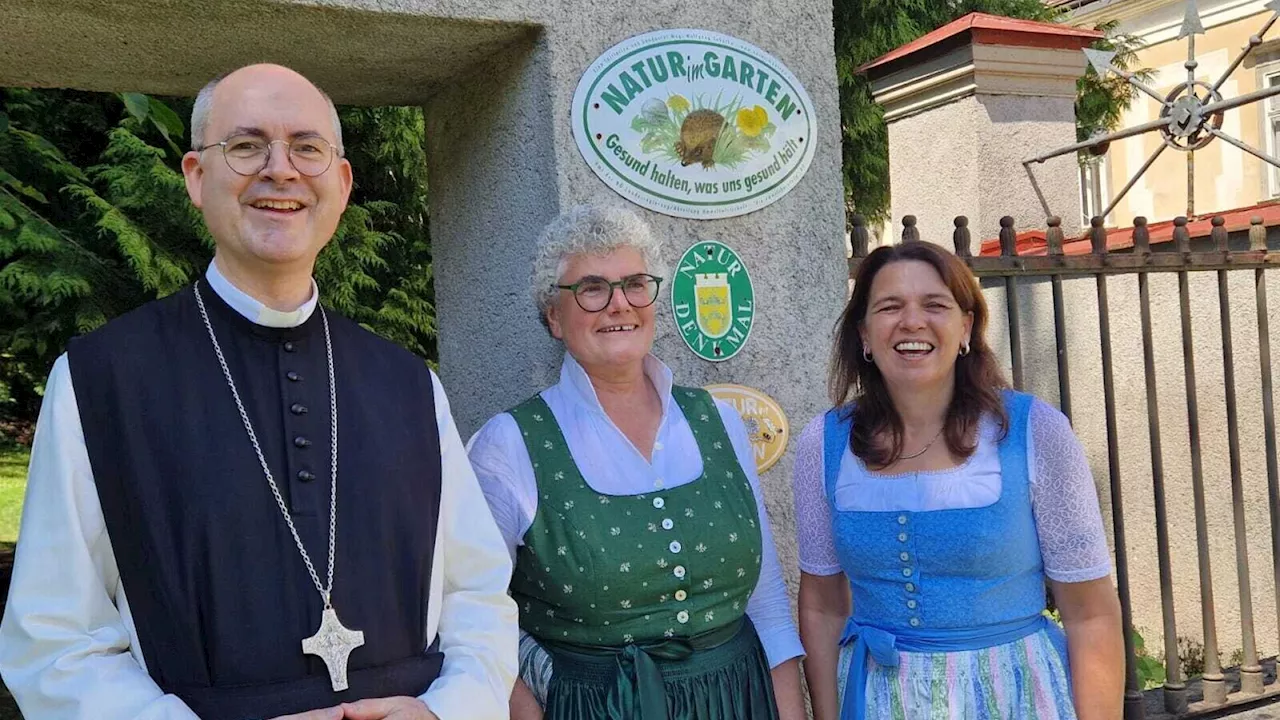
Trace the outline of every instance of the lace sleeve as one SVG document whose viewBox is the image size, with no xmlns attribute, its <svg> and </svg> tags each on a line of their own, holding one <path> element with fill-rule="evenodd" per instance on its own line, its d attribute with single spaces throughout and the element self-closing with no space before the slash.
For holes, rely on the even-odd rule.
<svg viewBox="0 0 1280 720">
<path fill-rule="evenodd" d="M 1055 408 L 1038 399 L 1033 402 L 1030 414 L 1028 442 L 1032 505 L 1046 574 L 1053 580 L 1060 582 L 1082 582 L 1108 576 L 1111 570 L 1111 560 L 1098 502 L 1097 492 L 1085 454 L 1066 417 Z"/>
<path fill-rule="evenodd" d="M 793 482 L 793 493 L 795 505 L 800 570 L 813 575 L 833 575 L 842 571 L 836 551 L 832 529 L 830 504 L 826 496 L 824 477 L 823 444 L 824 416 L 820 415 L 806 426 L 797 441 Z"/>
</svg>

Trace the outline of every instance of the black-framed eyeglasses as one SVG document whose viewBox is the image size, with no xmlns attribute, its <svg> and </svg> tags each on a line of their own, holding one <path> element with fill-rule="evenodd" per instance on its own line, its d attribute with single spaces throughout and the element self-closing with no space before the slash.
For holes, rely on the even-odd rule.
<svg viewBox="0 0 1280 720">
<path fill-rule="evenodd" d="M 635 309 L 651 306 L 657 299 L 659 286 L 663 278 L 645 273 L 639 273 L 627 276 L 617 281 L 611 281 L 599 276 L 585 276 L 577 282 L 569 285 L 552 285 L 556 289 L 571 291 L 579 307 L 586 312 L 599 312 L 607 308 L 612 299 L 615 289 L 621 289 L 626 300 Z"/>
<path fill-rule="evenodd" d="M 269 140 L 256 135 L 243 134 L 230 137 L 223 141 L 206 145 L 197 149 L 201 153 L 213 147 L 220 147 L 228 167 L 239 175 L 250 176 L 260 173 L 269 163 L 273 144 L 279 143 L 287 145 L 287 156 L 291 164 L 300 174 L 310 177 L 320 176 L 330 168 L 335 157 L 342 157 L 342 152 L 334 145 L 319 135 L 304 135 L 296 137 L 289 141 L 281 140 Z"/>
</svg>

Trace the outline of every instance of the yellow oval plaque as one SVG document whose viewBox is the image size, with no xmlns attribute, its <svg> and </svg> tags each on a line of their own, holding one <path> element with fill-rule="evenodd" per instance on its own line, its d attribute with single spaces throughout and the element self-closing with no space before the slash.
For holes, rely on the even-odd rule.
<svg viewBox="0 0 1280 720">
<path fill-rule="evenodd" d="M 715 398 L 731 404 L 738 412 L 745 423 L 752 446 L 758 472 L 763 473 L 777 463 L 785 452 L 790 432 L 787 418 L 778 403 L 758 389 L 734 384 L 713 384 L 705 387 Z"/>
</svg>

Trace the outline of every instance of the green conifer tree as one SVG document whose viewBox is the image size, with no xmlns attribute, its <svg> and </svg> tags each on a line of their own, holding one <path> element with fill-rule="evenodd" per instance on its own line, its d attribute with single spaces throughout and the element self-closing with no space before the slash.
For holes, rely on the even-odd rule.
<svg viewBox="0 0 1280 720">
<path fill-rule="evenodd" d="M 52 90 L 0 89 L 0 414 L 34 420 L 44 378 L 69 339 L 146 302 L 174 292 L 203 273 L 214 247 L 200 217 L 187 198 L 179 163 L 187 142 L 181 116 L 189 114 L 190 100 Z M 324 303 L 429 360 L 434 360 L 436 323 L 433 305 L 422 114 L 419 108 L 341 108 L 345 144 L 357 178 L 351 201 L 334 238 L 317 261 L 316 274 Z"/>
<path fill-rule="evenodd" d="M 887 131 L 881 108 L 874 103 L 869 82 L 856 72 L 857 68 L 968 13 L 977 12 L 1041 21 L 1061 20 L 1060 14 L 1041 0 L 834 0 L 835 48 L 840 99 L 843 152 L 842 162 L 847 209 L 877 221 L 888 217 L 890 193 Z M 1091 68 L 1078 84 L 1077 107 L 1077 134 L 1086 139 L 1097 131 L 1114 129 L 1133 96 L 1132 88 L 1122 81 L 1098 79 Z M 1116 65 L 1131 67 L 1138 42 L 1132 37 L 1115 34 L 1114 24 L 1099 28 L 1110 35 L 1095 47 L 1118 50 Z"/>
</svg>

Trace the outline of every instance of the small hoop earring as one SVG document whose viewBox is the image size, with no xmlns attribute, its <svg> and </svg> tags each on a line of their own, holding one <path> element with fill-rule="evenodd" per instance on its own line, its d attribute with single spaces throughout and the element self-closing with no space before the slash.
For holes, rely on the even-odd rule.
<svg viewBox="0 0 1280 720">
<path fill-rule="evenodd" d="M 862 350 L 862 354 L 864 361 L 868 363 L 872 363 L 873 361 L 871 353 L 868 350 L 864 344 Z"/>
<path fill-rule="evenodd" d="M 962 357 L 969 355 L 971 349 L 969 343 L 964 343 L 960 349 L 959 356 Z"/>
</svg>

